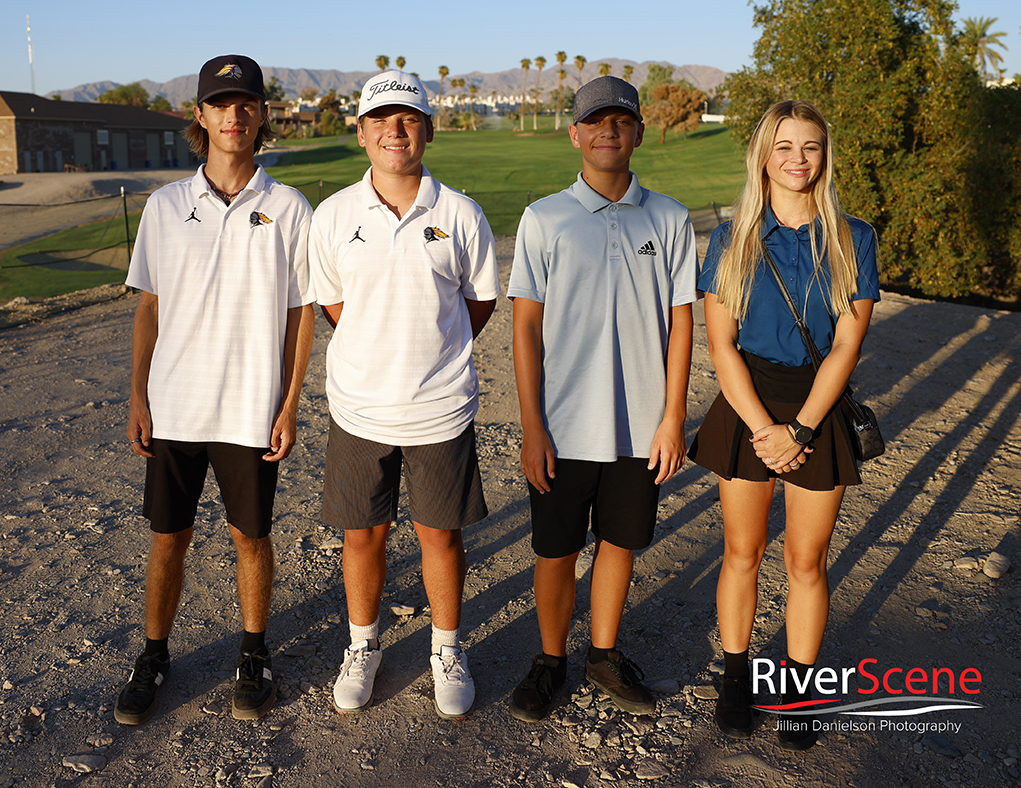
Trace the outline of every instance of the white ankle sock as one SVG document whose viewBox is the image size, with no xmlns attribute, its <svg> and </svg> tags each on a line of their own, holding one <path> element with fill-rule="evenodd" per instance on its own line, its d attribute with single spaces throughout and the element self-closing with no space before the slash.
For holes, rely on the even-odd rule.
<svg viewBox="0 0 1021 788">
<path fill-rule="evenodd" d="M 379 620 L 378 617 L 372 624 L 365 626 L 356 625 L 349 620 L 349 630 L 352 644 L 360 641 L 378 639 Z"/>
<path fill-rule="evenodd" d="M 444 630 L 432 625 L 431 645 L 433 654 L 440 654 L 442 646 L 459 647 L 459 627 L 452 630 Z"/>
</svg>

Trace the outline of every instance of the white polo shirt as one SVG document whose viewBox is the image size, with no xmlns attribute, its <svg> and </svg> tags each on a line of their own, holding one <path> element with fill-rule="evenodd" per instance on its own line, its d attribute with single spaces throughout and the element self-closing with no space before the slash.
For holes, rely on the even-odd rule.
<svg viewBox="0 0 1021 788">
<path fill-rule="evenodd" d="M 433 179 L 425 168 L 414 206 L 400 220 L 381 202 L 371 183 L 371 167 L 361 181 L 327 198 L 314 212 L 309 239 L 310 266 L 320 305 L 345 304 L 327 352 L 327 391 L 331 415 L 338 425 L 354 436 L 390 445 L 404 446 L 434 444 L 457 437 L 473 419 L 478 409 L 478 382 L 472 361 L 473 337 L 465 299 L 484 302 L 498 298 L 500 291 L 493 235 L 480 207 L 470 199 Z"/>
<path fill-rule="evenodd" d="M 570 188 L 527 206 L 519 226 L 508 295 L 543 303 L 541 404 L 546 427 L 558 457 L 611 463 L 619 457 L 650 457 L 652 441 L 666 409 L 666 360 L 670 308 L 696 301 L 696 241 L 687 208 L 673 198 L 644 189 L 633 174 L 626 194 L 615 204 L 594 191 L 580 176 Z"/>
<path fill-rule="evenodd" d="M 307 264 L 307 240 L 312 208 L 299 192 L 270 178 L 261 167 L 229 207 L 210 190 L 201 166 L 194 177 L 164 186 L 150 196 L 142 216 L 126 284 L 158 296 L 158 335 L 147 385 L 154 437 L 173 440 L 228 443 L 253 447 L 269 447 L 272 424 L 282 398 L 284 341 L 288 309 L 315 301 Z"/>
</svg>

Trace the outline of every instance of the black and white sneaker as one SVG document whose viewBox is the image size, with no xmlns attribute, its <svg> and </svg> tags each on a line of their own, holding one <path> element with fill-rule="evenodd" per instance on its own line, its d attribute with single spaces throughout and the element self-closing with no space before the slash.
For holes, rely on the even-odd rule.
<svg viewBox="0 0 1021 788">
<path fill-rule="evenodd" d="M 241 720 L 253 720 L 264 716 L 275 704 L 276 696 L 272 677 L 271 660 L 267 649 L 263 647 L 254 652 L 242 651 L 238 658 L 235 689 L 232 706 L 232 717 Z"/>
<path fill-rule="evenodd" d="M 169 653 L 150 655 L 143 654 L 138 657 L 127 684 L 120 693 L 114 711 L 114 716 L 117 721 L 126 725 L 141 725 L 153 717 L 157 704 L 157 694 L 169 672 L 170 666 Z"/>
</svg>

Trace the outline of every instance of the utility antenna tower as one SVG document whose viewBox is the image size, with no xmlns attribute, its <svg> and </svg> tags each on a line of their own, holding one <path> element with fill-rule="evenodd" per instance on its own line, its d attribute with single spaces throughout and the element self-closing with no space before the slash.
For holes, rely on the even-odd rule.
<svg viewBox="0 0 1021 788">
<path fill-rule="evenodd" d="M 34 62 L 34 56 L 31 36 L 30 21 L 29 15 L 26 15 L 26 23 L 28 43 L 28 53 L 31 72 L 31 81 L 32 93 L 36 94 L 36 88 Z"/>
</svg>

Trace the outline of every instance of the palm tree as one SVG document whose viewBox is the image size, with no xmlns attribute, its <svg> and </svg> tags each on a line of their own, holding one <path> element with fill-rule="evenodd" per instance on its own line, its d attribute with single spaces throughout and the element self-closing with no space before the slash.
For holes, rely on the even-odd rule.
<svg viewBox="0 0 1021 788">
<path fill-rule="evenodd" d="M 567 59 L 567 55 L 565 51 L 558 51 L 555 56 L 558 63 L 558 85 L 556 109 L 555 129 L 559 131 L 562 107 L 563 87 L 563 82 L 566 77 L 566 72 L 563 67 Z"/>
<path fill-rule="evenodd" d="M 582 83 L 582 71 L 587 61 L 585 57 L 581 55 L 579 55 L 574 58 L 574 64 L 578 71 L 578 86 L 580 90 Z"/>
<path fill-rule="evenodd" d="M 444 82 L 449 73 L 449 68 L 442 64 L 438 69 L 440 80 L 440 84 L 438 100 L 437 119 L 437 127 L 442 129 L 445 115 L 445 108 L 443 104 L 444 94 Z"/>
<path fill-rule="evenodd" d="M 470 106 L 470 123 L 473 130 L 477 130 L 477 127 L 474 115 L 474 103 L 475 97 L 478 91 L 478 87 L 474 84 L 468 86 Z"/>
<path fill-rule="evenodd" d="M 524 127 L 524 118 L 526 107 L 528 86 L 528 72 L 531 66 L 531 60 L 526 58 L 521 60 L 521 66 L 524 71 L 524 82 L 522 94 L 520 113 L 520 131 L 523 131 Z"/>
<path fill-rule="evenodd" d="M 995 46 L 999 47 L 1006 51 L 1007 47 L 1000 39 L 1006 36 L 1005 32 L 990 33 L 990 28 L 999 18 L 986 18 L 964 18 L 964 30 L 963 37 L 968 49 L 972 54 L 976 70 L 983 76 L 989 75 L 996 78 L 1001 72 L 1002 55 L 991 48 Z M 991 70 L 986 71 L 987 63 Z"/>
<path fill-rule="evenodd" d="M 395 60 L 395 64 L 399 70 L 403 71 L 406 60 L 403 56 L 398 56 Z"/>
<path fill-rule="evenodd" d="M 536 88 L 538 94 L 540 87 L 541 73 L 546 63 L 545 57 L 539 56 L 534 61 L 537 68 L 537 75 Z M 537 131 L 537 115 L 539 102 L 536 100 L 533 105 L 533 131 Z"/>
<path fill-rule="evenodd" d="M 612 65 L 604 62 L 599 65 L 599 73 L 601 77 L 609 76 L 612 70 Z"/>
<path fill-rule="evenodd" d="M 389 66 L 389 57 L 385 55 L 381 55 L 376 58 L 376 64 L 382 73 L 387 70 Z"/>
<path fill-rule="evenodd" d="M 626 82 L 630 83 L 631 77 L 635 68 L 632 65 L 628 64 L 623 66 L 623 77 Z"/>
</svg>

